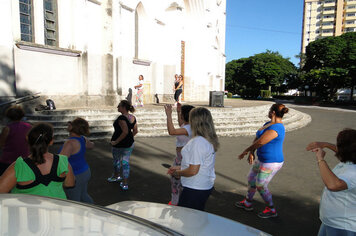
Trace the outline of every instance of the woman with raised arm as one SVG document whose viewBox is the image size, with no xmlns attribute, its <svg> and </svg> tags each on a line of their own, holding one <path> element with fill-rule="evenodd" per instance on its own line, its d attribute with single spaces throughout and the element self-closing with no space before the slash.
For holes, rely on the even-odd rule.
<svg viewBox="0 0 356 236">
<path fill-rule="evenodd" d="M 179 98 L 183 91 L 183 77 L 184 76 L 180 75 L 179 74 L 178 79 L 175 80 L 174 87 L 174 93 L 175 105 L 176 107 L 179 102 Z"/>
<path fill-rule="evenodd" d="M 192 134 L 192 139 L 181 149 L 182 159 L 181 166 L 172 167 L 168 170 L 168 174 L 181 179 L 183 190 L 179 198 L 178 206 L 181 206 L 195 209 L 203 211 L 206 203 L 213 189 L 215 178 L 215 153 L 219 147 L 219 143 L 214 126 L 213 119 L 209 110 L 202 107 L 191 109 L 189 116 L 189 122 L 191 126 Z"/>
<path fill-rule="evenodd" d="M 75 187 L 65 189 L 66 194 L 68 199 L 71 200 L 83 202 L 93 204 L 93 200 L 88 193 L 88 183 L 91 177 L 91 173 L 90 168 L 85 159 L 86 149 L 91 149 L 94 147 L 94 143 L 84 136 L 89 135 L 89 124 L 85 119 L 77 118 L 72 121 L 68 123 L 67 131 L 69 132 L 69 137 L 59 151 L 61 155 L 66 155 L 73 169 L 74 174 L 76 179 L 76 183 Z"/>
<path fill-rule="evenodd" d="M 189 105 L 185 105 L 181 106 L 178 102 L 177 109 L 178 123 L 180 128 L 176 129 L 173 124 L 172 117 L 172 105 L 165 105 L 165 110 L 167 118 L 167 125 L 168 133 L 173 136 L 176 136 L 176 157 L 173 163 L 173 166 L 180 166 L 182 159 L 181 151 L 184 146 L 188 143 L 191 138 L 192 133 L 191 128 L 189 122 L 189 113 L 194 107 Z M 172 205 L 178 205 L 179 197 L 181 193 L 182 189 L 180 178 L 176 178 L 171 175 L 171 201 L 167 204 Z"/>
<path fill-rule="evenodd" d="M 314 142 L 309 144 L 306 149 L 315 153 L 318 166 L 322 180 L 325 185 L 320 204 L 320 219 L 322 222 L 318 236 L 325 236 L 332 235 L 343 236 L 356 235 L 356 152 L 356 130 L 352 129 L 345 129 L 338 134 L 337 139 L 337 144 L 335 145 L 325 142 Z M 328 148 L 335 152 L 335 155 L 340 162 L 331 170 L 325 158 L 325 153 L 324 148 Z"/>
<path fill-rule="evenodd" d="M 30 194 L 51 197 L 66 199 L 66 196 L 63 187 L 73 187 L 75 184 L 75 178 L 71 167 L 66 156 L 53 154 L 48 152 L 48 147 L 53 144 L 53 127 L 46 123 L 39 123 L 30 130 L 27 136 L 30 152 L 29 156 L 18 157 L 16 161 L 10 165 L 10 166 L 0 178 L 0 193 L 7 193 L 10 191 L 14 193 Z"/>
<path fill-rule="evenodd" d="M 283 149 L 283 145 L 285 134 L 285 129 L 282 120 L 284 114 L 288 113 L 288 108 L 281 104 L 273 104 L 270 109 L 268 116 L 271 120 L 264 124 L 256 133 L 256 137 L 252 145 L 247 148 L 239 155 L 239 160 L 243 159 L 248 154 L 248 161 L 250 165 L 253 165 L 248 176 L 248 191 L 246 197 L 241 201 L 235 203 L 235 206 L 243 209 L 247 211 L 253 211 L 252 203 L 254 195 L 257 189 L 267 206 L 264 211 L 258 213 L 258 217 L 265 218 L 276 217 L 277 215 L 272 199 L 272 195 L 267 187 L 273 177 L 281 168 L 284 162 Z M 255 149 L 257 152 L 258 160 L 255 160 Z"/>
<path fill-rule="evenodd" d="M 114 132 L 112 136 L 111 143 L 112 147 L 113 161 L 114 171 L 111 177 L 107 178 L 109 182 L 117 182 L 122 181 L 119 186 L 124 190 L 128 190 L 128 182 L 130 171 L 130 164 L 129 166 L 130 157 L 134 147 L 134 137 L 138 132 L 137 124 L 135 116 L 128 112 L 135 113 L 135 108 L 126 100 L 122 100 L 118 106 L 118 110 L 121 114 L 114 122 Z M 120 174 L 122 166 L 122 178 Z"/>
</svg>

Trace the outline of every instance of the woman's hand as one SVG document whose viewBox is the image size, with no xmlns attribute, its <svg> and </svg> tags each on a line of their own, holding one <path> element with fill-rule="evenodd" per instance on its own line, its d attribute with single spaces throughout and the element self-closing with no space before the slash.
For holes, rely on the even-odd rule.
<svg viewBox="0 0 356 236">
<path fill-rule="evenodd" d="M 249 152 L 245 151 L 241 153 L 238 157 L 241 161 L 248 153 Z"/>
<path fill-rule="evenodd" d="M 172 175 L 173 176 L 176 171 L 181 169 L 181 167 L 179 166 L 173 166 L 169 168 L 167 172 L 167 174 Z"/>
<path fill-rule="evenodd" d="M 117 142 L 116 141 L 112 141 L 109 143 L 113 146 L 117 145 Z"/>
<path fill-rule="evenodd" d="M 307 151 L 309 151 L 319 148 L 324 148 L 324 143 L 322 142 L 312 142 L 308 144 L 306 148 Z"/>
<path fill-rule="evenodd" d="M 172 114 L 172 105 L 168 104 L 164 106 L 166 115 L 169 116 L 173 115 Z"/>
<path fill-rule="evenodd" d="M 249 165 L 252 165 L 255 159 L 255 157 L 254 153 L 252 153 L 250 152 L 248 157 L 248 161 Z"/>
<path fill-rule="evenodd" d="M 181 103 L 178 102 L 177 105 L 177 111 L 178 113 L 181 112 L 181 107 L 182 107 Z"/>
<path fill-rule="evenodd" d="M 311 151 L 314 152 L 316 155 L 317 160 L 319 161 L 324 160 L 325 154 L 326 154 L 324 150 L 320 148 L 316 148 Z"/>
</svg>

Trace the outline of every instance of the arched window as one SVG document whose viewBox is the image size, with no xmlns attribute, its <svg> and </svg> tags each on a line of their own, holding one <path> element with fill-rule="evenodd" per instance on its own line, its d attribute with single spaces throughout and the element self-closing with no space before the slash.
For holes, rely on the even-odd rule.
<svg viewBox="0 0 356 236">
<path fill-rule="evenodd" d="M 150 29 L 149 24 L 145 10 L 142 3 L 141 2 L 137 5 L 135 13 L 135 58 L 140 59 L 148 59 L 149 54 L 148 49 L 149 51 L 149 31 Z"/>
<path fill-rule="evenodd" d="M 58 44 L 58 40 L 57 17 L 57 1 L 55 0 L 45 0 L 43 1 L 44 5 L 44 24 L 45 44 L 48 45 L 53 46 L 57 46 Z"/>
<path fill-rule="evenodd" d="M 21 39 L 23 41 L 33 42 L 33 7 L 32 0 L 21 0 L 19 1 L 20 19 Z"/>
</svg>

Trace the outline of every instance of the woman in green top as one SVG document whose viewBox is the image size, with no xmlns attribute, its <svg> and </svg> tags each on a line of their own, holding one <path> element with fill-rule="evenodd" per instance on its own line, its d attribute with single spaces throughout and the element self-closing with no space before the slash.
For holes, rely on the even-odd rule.
<svg viewBox="0 0 356 236">
<path fill-rule="evenodd" d="M 10 166 L 0 178 L 0 193 L 7 193 L 11 191 L 13 193 L 20 193 L 37 195 L 67 199 L 62 186 L 73 187 L 75 184 L 75 178 L 71 167 L 66 156 L 62 155 L 56 155 L 48 152 L 48 147 L 53 144 L 53 128 L 51 125 L 44 123 L 39 123 L 30 130 L 27 137 L 31 153 L 29 157 L 18 157 L 16 161 L 10 165 Z"/>
</svg>

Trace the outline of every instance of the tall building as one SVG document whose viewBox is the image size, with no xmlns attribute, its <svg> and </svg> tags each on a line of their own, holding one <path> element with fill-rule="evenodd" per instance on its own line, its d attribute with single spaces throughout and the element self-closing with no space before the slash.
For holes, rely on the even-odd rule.
<svg viewBox="0 0 356 236">
<path fill-rule="evenodd" d="M 0 101 L 21 96 L 27 93 L 41 93 L 41 98 L 52 98 L 58 107 L 113 106 L 121 99 L 125 98 L 138 82 L 139 75 L 144 75 L 144 102 L 154 102 L 155 94 L 162 101 L 172 101 L 174 78 L 175 73 L 184 75 L 184 90 L 183 94 L 185 101 L 208 101 L 210 91 L 216 90 L 223 91 L 225 82 L 225 40 L 226 0 L 67 0 L 0 0 Z"/>
<path fill-rule="evenodd" d="M 356 32 L 356 0 L 304 0 L 303 28 L 302 37 L 302 47 L 301 49 L 302 53 L 305 53 L 306 48 L 309 43 L 318 39 L 325 37 L 334 36 L 338 36 L 344 33 L 349 32 Z"/>
</svg>

